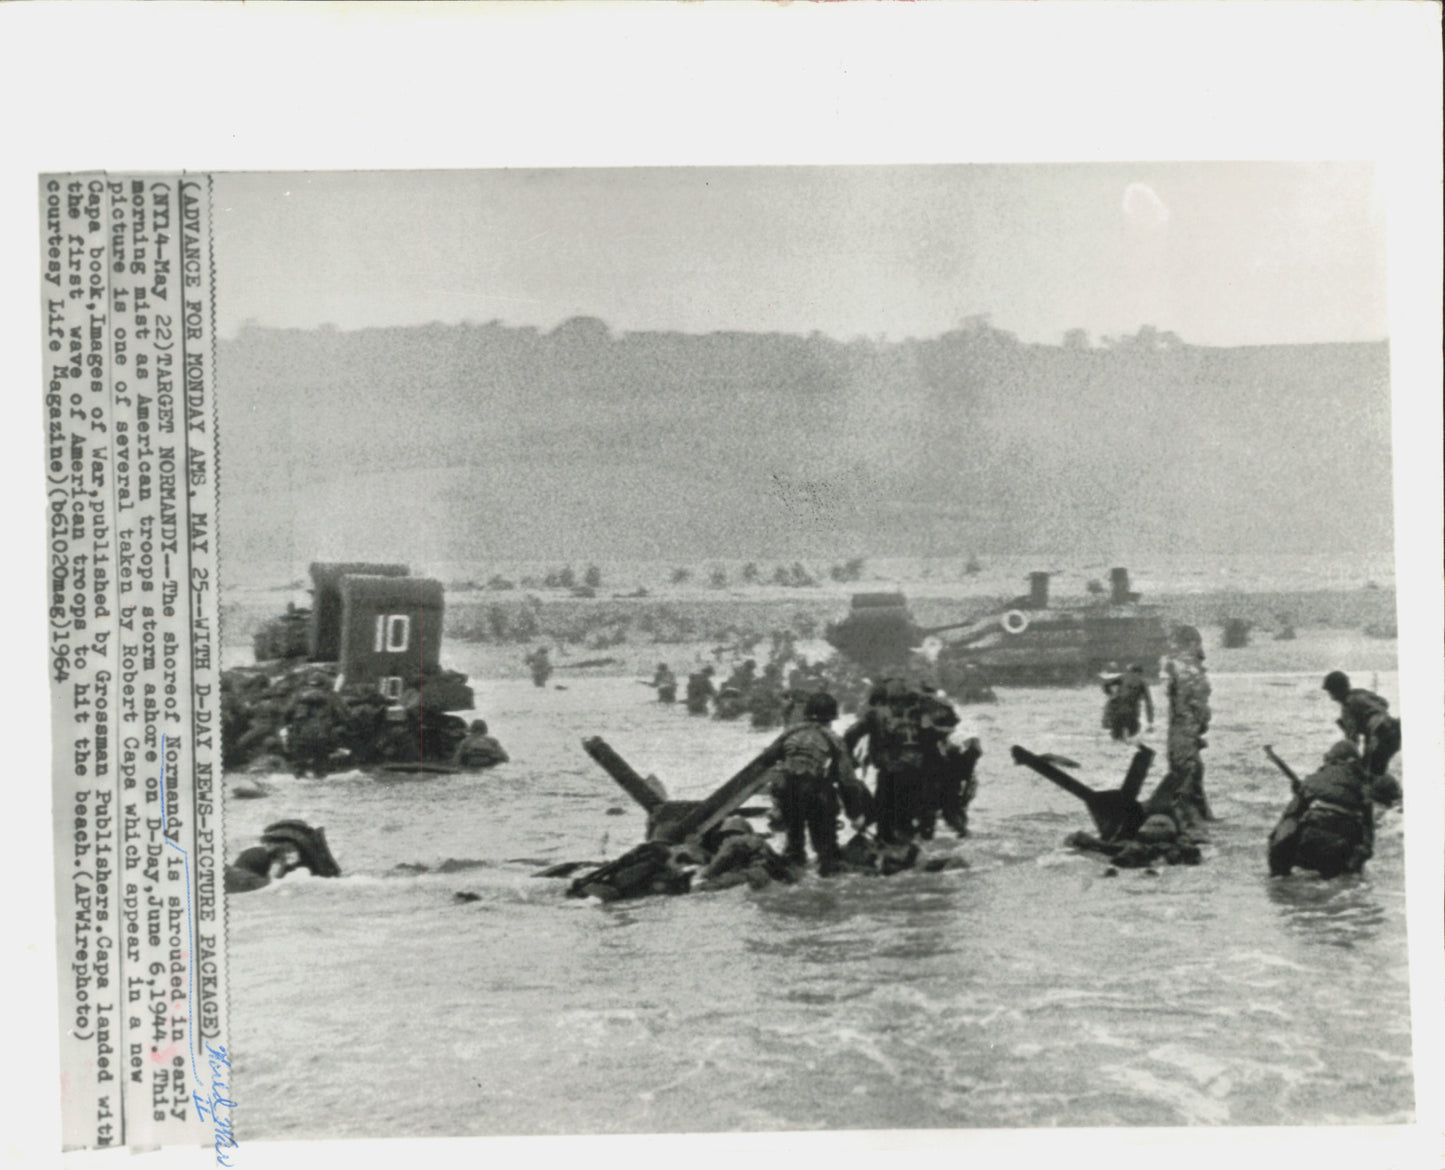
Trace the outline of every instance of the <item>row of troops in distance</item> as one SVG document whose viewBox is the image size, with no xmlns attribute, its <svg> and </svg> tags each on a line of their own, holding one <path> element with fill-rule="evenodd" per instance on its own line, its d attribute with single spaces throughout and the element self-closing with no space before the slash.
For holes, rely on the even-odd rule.
<svg viewBox="0 0 1445 1170">
<path fill-rule="evenodd" d="M 688 675 L 682 700 L 689 715 L 733 721 L 747 715 L 753 728 L 762 730 L 799 723 L 806 700 L 815 693 L 828 692 L 838 701 L 841 714 L 854 715 L 868 703 L 877 686 L 857 665 L 844 658 L 813 662 L 798 654 L 788 659 L 771 658 L 760 671 L 754 658 L 743 659 L 722 682 L 717 681 L 715 668 L 709 664 Z M 659 663 L 650 685 L 657 690 L 659 702 L 669 706 L 678 701 L 678 679 L 666 663 Z M 996 702 L 996 695 L 978 673 L 960 691 L 957 702 Z"/>
</svg>

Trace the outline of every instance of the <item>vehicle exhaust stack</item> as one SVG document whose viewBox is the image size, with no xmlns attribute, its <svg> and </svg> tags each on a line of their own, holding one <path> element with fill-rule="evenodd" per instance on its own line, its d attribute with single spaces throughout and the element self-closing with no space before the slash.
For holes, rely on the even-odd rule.
<svg viewBox="0 0 1445 1170">
<path fill-rule="evenodd" d="M 1050 573 L 1043 571 L 1036 571 L 1029 574 L 1030 588 L 1030 607 L 1036 609 L 1048 609 L 1049 581 Z"/>
<path fill-rule="evenodd" d="M 1115 567 L 1110 570 L 1111 588 L 1111 605 L 1125 605 L 1137 600 L 1136 596 L 1132 595 L 1129 588 L 1130 584 L 1129 573 L 1126 567 Z"/>
</svg>

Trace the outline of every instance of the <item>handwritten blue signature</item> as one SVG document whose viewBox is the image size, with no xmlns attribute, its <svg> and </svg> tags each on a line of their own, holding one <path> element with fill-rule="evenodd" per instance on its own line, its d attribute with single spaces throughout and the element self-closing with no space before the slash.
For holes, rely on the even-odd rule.
<svg viewBox="0 0 1445 1170">
<path fill-rule="evenodd" d="M 206 1042 L 206 1054 L 210 1068 L 211 1083 L 208 1094 L 194 1089 L 192 1095 L 200 1121 L 212 1124 L 216 1160 L 219 1165 L 229 1168 L 232 1164 L 226 1151 L 237 1148 L 239 1144 L 234 1135 L 231 1113 L 237 1102 L 228 1098 L 230 1061 L 225 1046 L 216 1046 Z"/>
<path fill-rule="evenodd" d="M 192 1089 L 192 1096 L 199 1120 L 212 1123 L 217 1164 L 228 1168 L 232 1165 L 225 1151 L 236 1148 L 239 1144 L 234 1135 L 230 1112 L 237 1104 L 227 1097 L 230 1062 L 225 1046 L 214 1046 L 207 1042 L 206 1047 L 210 1070 L 211 1084 L 208 1092 L 196 1068 L 195 1051 L 190 1053 L 193 1076 L 197 1087 Z M 190 948 L 187 954 L 194 955 L 193 920 L 190 911 L 190 869 L 188 852 L 163 829 L 163 839 L 184 858 L 187 901 L 187 922 Z M 161 740 L 161 762 L 159 781 L 163 827 L 168 816 L 165 789 L 165 735 Z M 188 999 L 188 1025 L 193 1035 L 193 1017 L 194 973 L 192 969 Z"/>
</svg>

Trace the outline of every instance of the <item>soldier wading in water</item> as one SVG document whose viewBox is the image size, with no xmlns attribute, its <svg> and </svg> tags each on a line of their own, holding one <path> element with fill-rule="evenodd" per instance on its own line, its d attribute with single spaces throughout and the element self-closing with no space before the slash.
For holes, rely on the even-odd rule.
<svg viewBox="0 0 1445 1170">
<path fill-rule="evenodd" d="M 712 666 L 704 666 L 701 670 L 693 673 L 688 678 L 686 690 L 686 705 L 688 714 L 702 716 L 708 713 L 709 701 L 717 694 L 712 680 L 714 672 Z"/>
<path fill-rule="evenodd" d="M 868 757 L 876 771 L 875 811 L 878 837 L 886 844 L 897 844 L 911 839 L 915 832 L 918 815 L 926 799 L 928 779 L 925 773 L 925 748 L 919 714 L 920 696 L 901 679 L 891 678 L 876 688 L 864 713 L 844 735 L 844 741 L 850 753 L 865 736 L 869 740 Z"/>
<path fill-rule="evenodd" d="M 1324 679 L 1322 688 L 1339 704 L 1341 713 L 1336 723 L 1349 743 L 1360 749 L 1362 756 L 1362 766 L 1375 788 L 1376 798 L 1385 803 L 1395 803 L 1401 796 L 1398 782 L 1387 771 L 1389 763 L 1400 749 L 1402 740 L 1400 719 L 1390 715 L 1388 702 L 1373 692 L 1352 686 L 1348 675 L 1340 671 L 1332 671 Z"/>
<path fill-rule="evenodd" d="M 1111 679 L 1104 687 L 1107 698 L 1102 722 L 1114 740 L 1121 741 L 1138 735 L 1141 729 L 1140 708 L 1144 707 L 1148 728 L 1152 730 L 1154 719 L 1154 707 L 1147 680 L 1139 663 L 1130 663 L 1118 679 Z"/>
<path fill-rule="evenodd" d="M 553 672 L 553 666 L 546 646 L 539 646 L 522 660 L 529 669 L 534 686 L 540 688 L 545 687 Z"/>
<path fill-rule="evenodd" d="M 1209 703 L 1211 688 L 1203 665 L 1204 649 L 1199 631 L 1191 626 L 1179 626 L 1173 632 L 1171 653 L 1166 662 L 1168 710 L 1167 759 L 1174 800 L 1174 818 L 1184 832 L 1195 829 L 1199 822 L 1216 819 L 1205 796 L 1201 750 L 1208 745 L 1205 737 L 1212 715 Z"/>
<path fill-rule="evenodd" d="M 837 701 L 825 691 L 810 695 L 804 707 L 804 721 L 787 734 L 775 792 L 787 842 L 784 857 L 790 862 L 802 866 L 806 861 L 805 837 L 810 838 L 821 877 L 837 873 L 841 859 L 836 829 L 840 801 L 855 828 L 862 828 L 870 797 L 865 786 L 856 778 L 850 751 L 830 726 L 838 716 Z"/>
</svg>

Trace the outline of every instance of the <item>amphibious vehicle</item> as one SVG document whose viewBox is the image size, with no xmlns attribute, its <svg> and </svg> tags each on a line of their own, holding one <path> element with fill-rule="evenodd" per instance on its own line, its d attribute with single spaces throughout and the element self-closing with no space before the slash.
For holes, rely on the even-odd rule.
<svg viewBox="0 0 1445 1170">
<path fill-rule="evenodd" d="M 452 758 L 468 732 L 466 722 L 448 712 L 473 710 L 476 700 L 465 675 L 440 666 L 444 589 L 438 580 L 410 576 L 407 566 L 363 563 L 317 563 L 309 566 L 313 584 L 310 607 L 288 606 L 287 612 L 261 626 L 252 640 L 256 664 L 222 671 L 222 755 L 225 768 L 290 766 L 298 777 L 305 769 L 320 777 L 333 769 L 354 767 L 414 773 L 457 770 Z"/>
<path fill-rule="evenodd" d="M 932 636 L 948 634 L 932 663 L 935 682 L 946 692 L 957 690 L 965 683 L 965 670 L 972 670 L 994 685 L 1035 686 L 1081 685 L 1096 680 L 1101 673 L 1136 661 L 1149 679 L 1158 679 L 1160 660 L 1167 648 L 1167 628 L 1161 608 L 1139 603 L 1139 594 L 1132 592 L 1126 568 L 1113 568 L 1109 593 L 1066 606 L 1050 603 L 1048 571 L 1029 574 L 1030 592 L 971 620 L 928 628 L 916 625 L 902 593 L 856 594 L 848 617 L 827 627 L 826 638 L 840 653 L 856 662 L 872 676 L 907 667 L 915 652 Z"/>
<path fill-rule="evenodd" d="M 404 704 L 411 692 L 418 692 L 428 708 L 439 711 L 471 710 L 475 697 L 464 676 L 439 666 L 445 591 L 438 580 L 411 576 L 407 565 L 362 563 L 312 563 L 311 607 L 289 605 L 286 613 L 268 621 L 252 637 L 257 669 L 276 675 L 307 663 L 335 675 L 337 691 L 350 686 L 372 687 L 389 700 Z"/>
</svg>

